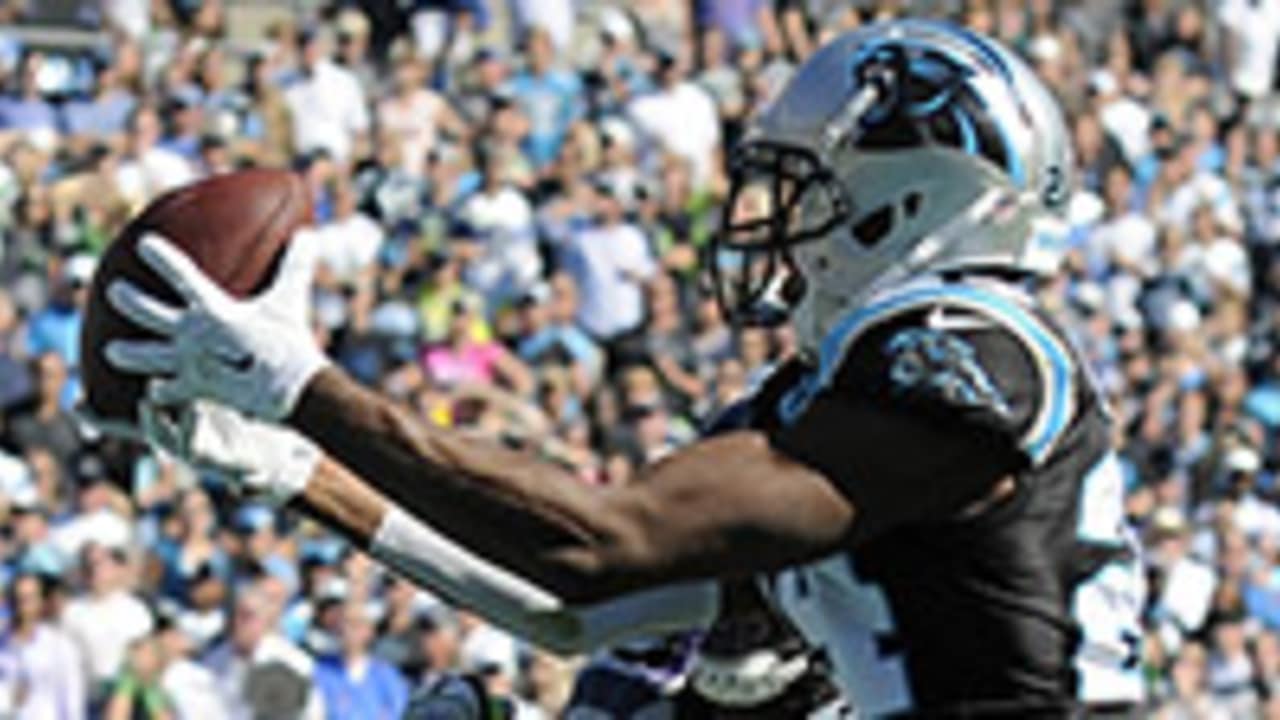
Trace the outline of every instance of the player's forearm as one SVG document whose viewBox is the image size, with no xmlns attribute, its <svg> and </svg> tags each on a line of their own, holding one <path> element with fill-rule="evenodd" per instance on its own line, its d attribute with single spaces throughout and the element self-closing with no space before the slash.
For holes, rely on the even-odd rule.
<svg viewBox="0 0 1280 720">
<path fill-rule="evenodd" d="M 300 495 L 290 503 L 300 511 L 340 534 L 362 549 L 368 550 L 386 515 L 388 504 L 384 498 L 337 463 L 327 457 L 322 459 Z"/>
<path fill-rule="evenodd" d="M 437 594 L 477 611 L 490 621 L 547 648 L 562 653 L 577 653 L 634 636 L 706 625 L 713 619 L 718 606 L 718 585 L 710 581 L 685 583 L 621 597 L 598 605 L 575 606 L 538 585 L 484 559 L 403 512 L 337 462 L 324 458 L 292 505 L 350 539 L 356 545 L 407 578 Z"/>
<path fill-rule="evenodd" d="M 369 554 L 426 589 L 482 613 L 489 620 L 555 649 L 572 649 L 580 636 L 571 622 L 561 619 L 565 611 L 556 597 L 455 545 L 410 517 L 336 461 L 323 458 L 299 495 L 291 503 L 293 507 L 342 535 Z"/>
<path fill-rule="evenodd" d="M 582 485 L 561 468 L 491 442 L 466 437 L 455 431 L 433 428 L 334 370 L 325 370 L 310 383 L 290 421 L 379 492 L 428 525 L 488 559 L 568 600 L 592 600 L 627 588 L 604 576 L 604 570 L 620 567 L 634 539 L 625 516 L 612 508 L 605 493 Z"/>
</svg>

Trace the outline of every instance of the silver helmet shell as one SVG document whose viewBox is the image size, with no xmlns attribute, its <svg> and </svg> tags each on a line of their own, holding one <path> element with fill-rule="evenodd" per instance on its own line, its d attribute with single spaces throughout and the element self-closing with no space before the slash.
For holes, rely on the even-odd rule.
<svg viewBox="0 0 1280 720">
<path fill-rule="evenodd" d="M 921 19 L 872 24 L 838 37 L 810 57 L 775 98 L 753 120 L 731 159 L 731 188 L 722 230 L 713 246 L 712 269 L 721 299 L 730 309 L 772 300 L 789 305 L 802 347 L 815 348 L 835 318 L 875 290 L 922 274 L 983 267 L 1045 275 L 1057 269 L 1063 251 L 1063 216 L 1072 182 L 1073 160 L 1066 126 L 1051 94 L 1022 60 L 997 42 L 953 24 Z"/>
</svg>

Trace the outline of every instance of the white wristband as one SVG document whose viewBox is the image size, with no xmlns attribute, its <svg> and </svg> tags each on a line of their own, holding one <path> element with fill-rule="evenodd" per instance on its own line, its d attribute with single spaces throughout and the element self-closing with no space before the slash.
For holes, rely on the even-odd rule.
<svg viewBox="0 0 1280 720">
<path fill-rule="evenodd" d="M 547 590 L 483 558 L 412 517 L 396 506 L 389 507 L 371 543 L 370 553 L 419 584 L 470 607 L 489 620 L 536 643 L 563 654 L 579 653 L 634 637 L 710 625 L 719 607 L 719 586 L 715 580 L 694 581 L 637 592 L 588 606 L 570 606 Z"/>
<path fill-rule="evenodd" d="M 562 609 L 562 603 L 555 595 L 524 578 L 483 558 L 412 517 L 393 504 L 386 513 L 371 543 L 371 552 L 422 583 L 454 595 L 490 616 L 504 617 L 516 613 L 541 613 L 556 612 Z"/>
</svg>

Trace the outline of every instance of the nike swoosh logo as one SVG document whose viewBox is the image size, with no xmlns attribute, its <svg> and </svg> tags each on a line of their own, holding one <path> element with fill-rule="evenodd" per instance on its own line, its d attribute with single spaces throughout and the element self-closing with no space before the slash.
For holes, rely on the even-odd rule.
<svg viewBox="0 0 1280 720">
<path fill-rule="evenodd" d="M 243 373 L 251 370 L 255 362 L 255 357 L 251 354 L 247 353 L 235 358 L 222 358 L 222 361 L 233 370 Z"/>
</svg>

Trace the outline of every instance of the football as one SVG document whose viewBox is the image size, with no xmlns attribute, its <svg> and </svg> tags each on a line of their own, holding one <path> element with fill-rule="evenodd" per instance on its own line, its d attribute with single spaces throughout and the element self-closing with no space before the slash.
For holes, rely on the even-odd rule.
<svg viewBox="0 0 1280 720">
<path fill-rule="evenodd" d="M 136 402 L 145 391 L 142 380 L 114 370 L 107 362 L 102 351 L 110 340 L 146 338 L 152 334 L 122 317 L 107 300 L 106 289 L 116 279 L 127 278 L 147 292 L 177 303 L 178 296 L 144 264 L 134 250 L 138 239 L 150 232 L 161 234 L 186 252 L 216 283 L 236 297 L 250 297 L 268 284 L 294 231 L 311 221 L 311 205 L 306 187 L 298 176 L 288 171 L 256 169 L 221 175 L 174 190 L 157 198 L 127 225 L 106 251 L 92 281 L 81 336 L 83 381 L 88 408 L 99 417 L 125 421 L 136 418 Z"/>
</svg>

